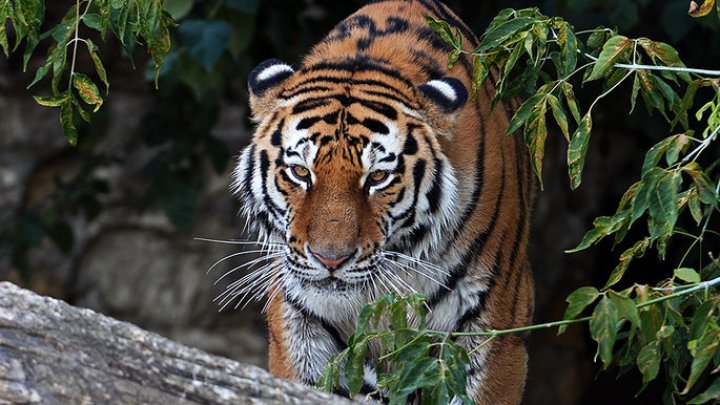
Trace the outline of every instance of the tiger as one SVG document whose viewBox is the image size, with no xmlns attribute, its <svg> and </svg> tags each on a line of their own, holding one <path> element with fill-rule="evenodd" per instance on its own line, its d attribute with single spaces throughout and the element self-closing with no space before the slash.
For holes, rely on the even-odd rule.
<svg viewBox="0 0 720 405">
<path fill-rule="evenodd" d="M 462 55 L 451 69 L 447 62 L 452 48 L 428 25 L 427 16 L 442 20 L 463 34 L 463 48 L 473 49 L 478 41 L 468 27 L 445 5 L 435 0 L 388 0 L 370 2 L 344 20 L 310 50 L 297 68 L 274 58 L 261 63 L 248 76 L 250 112 L 255 127 L 251 142 L 240 153 L 232 175 L 232 188 L 249 223 L 273 254 L 274 260 L 262 277 L 268 299 L 266 309 L 269 337 L 269 369 L 274 375 L 316 386 L 327 363 L 345 347 L 356 326 L 362 306 L 390 292 L 419 293 L 426 297 L 428 328 L 445 331 L 468 332 L 522 327 L 533 320 L 534 284 L 527 253 L 530 218 L 536 187 L 523 141 L 506 133 L 519 101 L 513 100 L 492 105 L 498 73 L 494 71 L 471 98 L 473 67 L 471 56 Z M 467 380 L 468 396 L 477 404 L 514 404 L 522 401 L 528 360 L 527 335 L 506 334 L 478 347 L 487 337 L 461 337 L 456 341 L 471 351 Z M 363 393 L 378 392 L 374 363 L 379 354 L 370 352 L 366 361 Z M 347 395 L 346 386 L 337 392 Z"/>
</svg>

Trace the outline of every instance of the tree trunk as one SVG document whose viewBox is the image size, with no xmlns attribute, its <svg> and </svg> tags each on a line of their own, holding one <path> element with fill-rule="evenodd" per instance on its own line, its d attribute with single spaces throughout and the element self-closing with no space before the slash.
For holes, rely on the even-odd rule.
<svg viewBox="0 0 720 405">
<path fill-rule="evenodd" d="M 255 366 L 239 363 L 184 346 L 132 325 L 109 318 L 87 309 L 76 308 L 60 301 L 40 296 L 9 283 L 0 283 L 0 403 L 140 403 L 147 404 L 216 403 L 246 404 L 250 403 L 349 404 L 349 400 L 321 392 L 310 387 L 280 379 Z"/>
</svg>

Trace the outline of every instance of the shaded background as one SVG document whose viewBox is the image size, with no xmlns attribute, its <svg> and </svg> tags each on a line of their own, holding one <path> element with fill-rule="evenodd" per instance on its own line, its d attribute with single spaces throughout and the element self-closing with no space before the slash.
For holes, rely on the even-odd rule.
<svg viewBox="0 0 720 405">
<path fill-rule="evenodd" d="M 106 103 L 90 125 L 80 128 L 80 146 L 71 148 L 62 135 L 56 110 L 37 106 L 30 95 L 48 93 L 41 86 L 31 91 L 25 89 L 43 59 L 33 59 L 28 73 L 22 73 L 20 54 L 0 59 L 0 278 L 134 323 L 184 343 L 239 360 L 266 366 L 266 332 L 259 302 L 244 309 L 219 311 L 213 300 L 227 281 L 212 285 L 219 276 L 247 260 L 238 255 L 204 274 L 215 261 L 243 249 L 237 246 L 196 241 L 195 236 L 227 240 L 249 237 L 241 233 L 245 222 L 228 190 L 232 159 L 250 138 L 245 79 L 252 66 L 272 56 L 297 65 L 305 51 L 342 19 L 366 2 L 360 1 L 217 0 L 213 1 L 166 0 L 166 5 L 180 23 L 173 33 L 174 49 L 162 71 L 159 91 L 147 80 L 146 58 L 142 49 L 124 49 L 115 40 L 101 47 L 112 89 Z M 566 175 L 564 141 L 552 133 L 546 151 L 545 188 L 536 207 L 531 248 L 537 288 L 536 322 L 561 319 L 567 294 L 579 286 L 603 284 L 623 247 L 610 254 L 609 243 L 571 256 L 562 252 L 576 245 L 595 217 L 613 213 L 621 194 L 638 178 L 644 151 L 670 132 L 659 117 L 651 118 L 640 108 L 629 116 L 629 85 L 596 107 L 594 129 L 582 187 L 571 193 Z M 674 45 L 688 66 L 720 69 L 720 47 L 715 15 L 699 21 L 687 16 L 687 0 L 582 0 L 494 1 L 459 0 L 446 2 L 479 34 L 501 8 L 537 6 L 547 15 L 560 15 L 580 29 L 608 25 L 631 37 L 644 36 Z M 535 332 L 531 340 L 531 362 L 525 403 L 556 404 L 657 401 L 664 387 L 662 375 L 636 398 L 642 382 L 636 370 L 616 380 L 618 370 L 601 373 L 593 360 L 595 348 L 585 326 L 575 326 L 558 338 L 553 331 Z M 632 265 L 632 277 L 648 282 L 658 278 L 660 266 L 651 256 Z M 72 2 L 47 3 L 47 27 L 56 24 Z M 92 62 L 81 53 L 77 70 L 92 73 Z M 599 89 L 587 86 L 591 95 Z"/>
</svg>

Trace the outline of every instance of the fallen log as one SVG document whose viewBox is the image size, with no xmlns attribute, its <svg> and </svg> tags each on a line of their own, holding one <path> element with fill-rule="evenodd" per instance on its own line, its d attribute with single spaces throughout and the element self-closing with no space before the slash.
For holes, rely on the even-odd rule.
<svg viewBox="0 0 720 405">
<path fill-rule="evenodd" d="M 277 378 L 260 368 L 212 355 L 177 343 L 128 323 L 118 321 L 90 310 L 73 307 L 61 301 L 37 295 L 4 281 L 0 286 L 0 403 L 78 403 L 171 404 L 195 403 L 212 404 L 246 404 L 251 403 L 274 404 L 317 404 L 321 403 L 350 404 L 350 400 L 321 392 L 310 387 Z"/>
</svg>

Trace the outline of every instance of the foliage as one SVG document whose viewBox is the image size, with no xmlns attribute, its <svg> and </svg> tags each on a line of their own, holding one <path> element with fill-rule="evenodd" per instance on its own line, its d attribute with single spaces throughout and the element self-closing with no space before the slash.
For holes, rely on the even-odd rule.
<svg viewBox="0 0 720 405">
<path fill-rule="evenodd" d="M 217 120 L 223 95 L 239 64 L 245 65 L 246 51 L 255 28 L 255 18 L 259 5 L 258 0 L 219 0 L 212 2 L 199 2 L 191 0 L 82 0 L 69 7 L 60 18 L 54 19 L 43 1 L 0 0 L 0 45 L 6 55 L 23 50 L 23 65 L 27 70 L 36 65 L 40 50 L 47 50 L 29 86 L 40 86 L 51 94 L 34 98 L 42 105 L 60 108 L 62 128 L 71 145 L 88 161 L 103 161 L 104 166 L 120 166 L 131 156 L 147 156 L 140 172 L 143 187 L 129 199 L 137 208 L 159 207 L 178 230 L 186 230 L 193 224 L 199 205 L 198 196 L 206 185 L 209 173 L 223 174 L 231 157 L 225 142 L 209 132 Z M 22 213 L 9 223 L 0 225 L 0 253 L 10 252 L 14 266 L 28 279 L 28 252 L 48 238 L 63 252 L 71 253 L 76 238 L 71 220 L 81 215 L 88 221 L 94 221 L 103 207 L 104 195 L 110 191 L 107 183 L 100 189 L 80 189 L 74 184 L 92 184 L 98 177 L 95 171 L 102 166 L 95 165 L 67 181 L 58 181 L 55 190 L 46 203 Z M 112 153 L 95 151 L 98 141 L 86 135 L 101 132 L 103 104 L 108 94 L 112 72 L 106 69 L 106 55 L 117 51 L 118 44 L 134 66 L 141 54 L 137 52 L 138 45 L 145 45 L 150 59 L 146 70 L 148 80 L 153 80 L 159 89 L 156 102 L 142 118 L 139 133 L 128 138 L 126 150 Z M 75 206 L 58 204 L 69 199 L 76 202 Z M 99 124 L 90 121 L 93 116 L 99 117 Z M 29 19 L 30 10 L 35 17 Z"/>
<path fill-rule="evenodd" d="M 579 187 L 592 131 L 594 107 L 626 81 L 632 81 L 630 112 L 634 111 L 638 94 L 649 114 L 657 111 L 672 130 L 680 126 L 680 132 L 663 138 L 646 153 L 638 181 L 632 184 L 621 199 L 614 215 L 596 218 L 594 226 L 572 252 L 583 250 L 610 236 L 618 246 L 643 219 L 647 230 L 634 229 L 641 236 L 620 255 L 619 262 L 603 288 L 581 287 L 567 298 L 569 304 L 563 321 L 505 330 L 470 332 L 429 332 L 422 321 L 418 328 L 400 332 L 413 337 L 413 356 L 419 352 L 418 359 L 406 364 L 412 357 L 397 357 L 399 347 L 385 344 L 381 349 L 381 360 L 392 356 L 393 364 L 375 365 L 380 372 L 391 365 L 397 368 L 391 375 L 382 374 L 384 393 L 393 401 L 403 401 L 407 394 L 395 386 L 398 376 L 426 362 L 432 347 L 438 344 L 437 335 L 445 342 L 461 336 L 495 336 L 557 326 L 561 334 L 570 323 L 588 322 L 591 337 L 598 343 L 597 355 L 606 369 L 616 365 L 621 375 L 636 367 L 645 385 L 659 376 L 662 369 L 667 382 L 664 402 L 687 401 L 700 404 L 719 397 L 720 378 L 713 376 L 720 368 L 720 295 L 713 287 L 720 283 L 720 263 L 707 246 L 720 235 L 709 227 L 713 215 L 719 208 L 720 158 L 703 152 L 717 150 L 720 114 L 720 72 L 687 68 L 671 45 L 646 38 L 630 39 L 604 27 L 579 32 L 563 18 L 544 16 L 535 8 L 519 10 L 504 9 L 494 18 L 474 49 L 464 50 L 462 34 L 444 22 L 428 17 L 428 24 L 454 49 L 449 56 L 450 68 L 465 54 L 475 64 L 473 90 L 480 88 L 485 80 L 497 72 L 495 101 L 520 96 L 525 99 L 511 119 L 508 134 L 521 130 L 534 170 L 542 184 L 542 165 L 549 121 L 554 121 L 568 144 L 567 161 L 571 189 Z M 626 289 L 611 289 L 621 282 L 634 259 L 655 248 L 661 261 L 666 259 L 667 245 L 681 236 L 692 240 L 685 254 L 664 273 L 656 286 L 632 281 Z M 349 348 L 330 364 L 324 381 L 326 389 L 338 382 L 339 364 L 343 364 L 351 382 L 363 368 L 351 359 L 373 339 L 397 339 L 397 327 L 366 332 L 368 312 L 376 319 L 381 318 L 382 309 L 395 307 L 385 304 L 366 307 L 359 330 L 350 338 Z M 601 91 L 585 110 L 575 96 L 578 79 L 584 84 L 599 82 Z M 418 374 L 415 380 L 404 382 L 410 387 L 421 387 L 425 375 Z M 691 265 L 686 259 L 694 248 L 701 259 Z M 454 362 L 462 364 L 468 353 L 458 349 Z M 703 130 L 691 130 L 691 112 Z M 698 93 L 706 97 L 694 112 Z M 591 309 L 591 316 L 577 318 Z M 413 315 L 392 313 L 397 318 Z"/>
<path fill-rule="evenodd" d="M 150 55 L 155 63 L 157 73 L 170 48 L 170 35 L 169 30 L 172 20 L 162 7 L 162 0 L 138 0 L 134 1 L 114 0 L 77 0 L 57 25 L 44 32 L 39 32 L 44 21 L 45 5 L 42 0 L 3 0 L 0 4 L 0 46 L 8 57 L 10 48 L 5 30 L 6 20 L 12 25 L 15 35 L 13 50 L 17 50 L 24 39 L 23 69 L 27 69 L 28 63 L 36 47 L 43 41 L 49 42 L 45 63 L 37 70 L 34 80 L 27 87 L 31 87 L 51 73 L 51 96 L 34 98 L 40 105 L 60 108 L 60 120 L 66 136 L 71 145 L 76 145 L 78 140 L 76 116 L 85 121 L 90 122 L 90 116 L 84 105 L 90 106 L 95 113 L 102 106 L 103 99 L 99 88 L 90 77 L 75 70 L 80 42 L 93 61 L 96 75 L 103 84 L 107 94 L 109 87 L 106 71 L 98 54 L 98 48 L 90 38 L 80 38 L 81 26 L 99 32 L 101 41 L 105 42 L 110 32 L 129 50 L 138 43 L 144 42 Z"/>
<path fill-rule="evenodd" d="M 685 69 L 671 46 L 644 38 L 630 39 L 610 29 L 578 31 L 563 19 L 542 16 L 536 9 L 501 11 L 482 38 L 481 49 L 457 49 L 452 58 L 467 54 L 476 62 L 475 89 L 494 70 L 501 74 L 499 97 L 526 96 L 526 101 L 512 120 L 513 129 L 522 129 L 537 174 L 541 178 L 548 125 L 553 121 L 569 144 L 568 159 L 571 187 L 580 186 L 597 101 L 632 83 L 631 110 L 639 98 L 648 110 L 659 114 L 679 132 L 657 138 L 657 145 L 648 151 L 637 181 L 627 190 L 614 215 L 598 218 L 577 249 L 586 249 L 612 235 L 623 251 L 604 288 L 582 287 L 569 296 L 565 320 L 526 327 L 521 331 L 589 322 L 591 336 L 599 341 L 598 354 L 606 369 L 615 364 L 622 373 L 636 368 L 646 382 L 665 377 L 668 381 L 665 401 L 688 400 L 698 404 L 720 397 L 720 382 L 714 373 L 718 366 L 718 305 L 714 288 L 718 275 L 718 260 L 707 250 L 718 237 L 710 217 L 717 208 L 718 180 L 717 148 L 718 108 L 718 83 L 711 72 Z M 59 21 L 49 21 L 43 0 L 0 0 L 0 47 L 5 54 L 23 49 L 23 65 L 30 68 L 35 50 L 47 51 L 31 86 L 49 85 L 49 96 L 38 97 L 38 103 L 59 107 L 63 128 L 71 143 L 77 142 L 87 164 L 77 175 L 58 183 L 57 191 L 38 210 L 23 213 L 17 220 L 0 228 L 0 248 L 11 246 L 14 264 L 23 269 L 28 249 L 49 238 L 64 252 L 72 250 L 74 236 L 70 218 L 81 214 L 90 222 L 98 215 L 109 186 L 96 175 L 97 168 L 120 164 L 120 158 L 96 153 L 83 135 L 87 119 L 96 114 L 107 96 L 112 76 L 103 62 L 112 38 L 120 42 L 127 56 L 137 57 L 136 45 L 145 45 L 152 61 L 148 67 L 148 78 L 159 84 L 158 102 L 143 119 L 142 130 L 129 153 L 145 152 L 150 156 L 141 172 L 149 182 L 139 197 L 141 207 L 159 206 L 180 230 L 191 225 L 198 205 L 197 196 L 207 175 L 201 168 L 205 160 L 217 174 L 225 168 L 229 154 L 226 145 L 207 130 L 217 121 L 219 104 L 232 75 L 251 66 L 248 48 L 255 29 L 260 0 L 134 0 L 83 0 L 70 7 Z M 425 397 L 438 399 L 457 391 L 460 383 L 456 375 L 439 373 L 464 371 L 463 346 L 454 344 L 461 334 L 426 330 L 418 321 L 403 329 L 400 318 L 376 322 L 383 307 L 392 313 L 408 303 L 416 319 L 422 319 L 421 298 L 388 298 L 362 313 L 369 322 L 353 336 L 351 348 L 333 364 L 356 381 L 361 372 L 354 347 L 385 341 L 385 366 L 404 371 Z M 548 9 L 582 25 L 601 18 L 626 32 L 639 23 L 641 14 L 659 9 L 660 29 L 674 40 L 686 39 L 691 20 L 675 18 L 687 10 L 687 1 L 590 0 L 581 2 L 548 0 L 540 2 Z M 296 55 L 327 28 L 319 24 L 294 25 L 298 15 L 308 15 L 305 5 L 282 3 L 284 12 L 270 20 L 267 37 L 258 38 L 253 62 L 270 54 Z M 625 273 L 651 248 L 671 261 L 667 246 L 683 245 L 683 237 L 690 243 L 682 257 L 658 271 L 655 285 L 629 280 Z M 407 395 L 398 379 L 382 367 L 378 369 L 381 384 L 393 397 Z M 718 2 L 704 0 L 696 13 L 704 26 L 716 21 Z M 420 353 L 426 368 L 415 369 L 396 342 L 405 342 Z M 456 46 L 460 36 L 439 21 L 430 23 Z M 332 2 L 338 17 L 358 7 L 352 2 Z M 585 110 L 582 95 L 599 88 L 603 91 Z M 430 376 L 446 383 L 435 391 L 422 382 Z M 477 332 L 488 339 L 517 330 Z M 90 58 L 90 69 L 74 63 L 82 54 Z M 342 373 L 333 374 L 330 368 L 325 383 L 337 383 Z M 715 38 L 707 36 L 689 41 L 709 46 Z M 577 87 L 580 77 L 587 83 L 581 91 Z"/>
<path fill-rule="evenodd" d="M 455 396 L 466 402 L 470 402 L 466 392 L 466 378 L 469 362 L 468 354 L 464 347 L 458 344 L 445 333 L 442 339 L 432 339 L 437 332 L 426 329 L 424 297 L 417 295 L 399 297 L 389 295 L 364 307 L 354 334 L 349 339 L 349 348 L 340 353 L 327 367 L 319 383 L 320 387 L 329 391 L 338 386 L 342 375 L 346 380 L 351 396 L 357 395 L 363 387 L 367 352 L 377 346 L 383 355 L 373 366 L 380 391 L 368 395 L 380 395 L 389 397 L 391 405 L 405 404 L 412 394 L 423 403 L 447 403 Z M 408 313 L 412 319 L 412 323 L 408 319 Z"/>
</svg>

